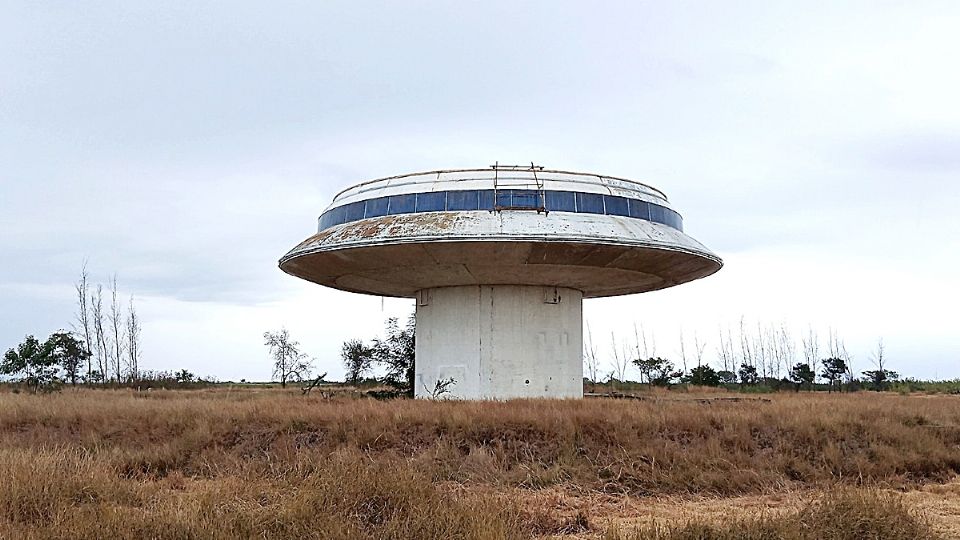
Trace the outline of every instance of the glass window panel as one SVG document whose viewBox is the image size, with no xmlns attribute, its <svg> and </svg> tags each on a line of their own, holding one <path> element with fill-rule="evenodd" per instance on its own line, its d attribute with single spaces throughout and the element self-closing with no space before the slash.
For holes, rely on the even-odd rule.
<svg viewBox="0 0 960 540">
<path fill-rule="evenodd" d="M 346 205 L 345 207 L 344 222 L 356 221 L 364 218 L 364 207 L 365 205 L 364 200 Z"/>
<path fill-rule="evenodd" d="M 663 223 L 671 228 L 675 228 L 674 213 L 668 209 L 664 209 L 664 219 Z"/>
<path fill-rule="evenodd" d="M 492 210 L 494 206 L 494 194 L 493 190 L 484 190 L 478 192 L 479 198 L 479 204 L 478 208 L 481 210 Z"/>
<path fill-rule="evenodd" d="M 329 227 L 329 213 L 324 213 L 319 217 L 318 231 L 322 231 Z"/>
<path fill-rule="evenodd" d="M 405 194 L 401 195 L 389 196 L 389 202 L 388 213 L 391 215 L 407 213 L 413 213 L 415 210 L 416 194 Z"/>
<path fill-rule="evenodd" d="M 324 229 L 340 224 L 344 222 L 344 207 L 337 207 L 325 212 L 321 219 L 322 225 Z"/>
<path fill-rule="evenodd" d="M 382 216 L 387 214 L 388 206 L 388 201 L 387 197 L 379 197 L 381 198 L 370 199 L 366 201 L 365 208 L 365 217 L 369 218 Z"/>
<path fill-rule="evenodd" d="M 609 215 L 625 216 L 629 216 L 628 199 L 617 196 L 604 196 L 605 213 Z"/>
<path fill-rule="evenodd" d="M 342 224 L 347 222 L 347 206 L 342 206 L 334 210 L 334 220 L 336 224 Z"/>
<path fill-rule="evenodd" d="M 541 207 L 540 195 L 539 191 L 533 190 L 514 190 L 512 198 L 512 206 L 519 208 L 529 208 L 533 209 Z"/>
<path fill-rule="evenodd" d="M 467 190 L 465 191 L 451 191 L 447 192 L 446 203 L 446 209 L 451 211 L 456 210 L 477 210 L 479 202 L 478 192 L 475 190 Z"/>
<path fill-rule="evenodd" d="M 645 201 L 634 199 L 629 199 L 629 207 L 630 217 L 649 220 L 649 203 Z"/>
<path fill-rule="evenodd" d="M 674 211 L 670 210 L 667 210 L 667 224 L 672 227 L 678 230 L 682 231 L 682 219 L 680 215 Z"/>
<path fill-rule="evenodd" d="M 650 204 L 650 220 L 657 223 L 666 224 L 666 208 L 659 205 L 654 204 Z"/>
<path fill-rule="evenodd" d="M 576 210 L 575 197 L 575 192 L 555 191 L 547 191 L 545 193 L 547 210 L 552 211 L 564 211 L 575 212 Z"/>
<path fill-rule="evenodd" d="M 430 192 L 426 193 L 420 193 L 416 194 L 416 212 L 439 211 L 444 211 L 446 206 L 446 192 Z"/>
<path fill-rule="evenodd" d="M 604 213 L 603 196 L 599 194 L 581 193 L 577 193 L 576 196 L 577 211 L 581 213 L 589 213 L 602 214 Z"/>
<path fill-rule="evenodd" d="M 512 190 L 497 190 L 496 195 L 496 205 L 500 207 L 512 207 Z"/>
</svg>

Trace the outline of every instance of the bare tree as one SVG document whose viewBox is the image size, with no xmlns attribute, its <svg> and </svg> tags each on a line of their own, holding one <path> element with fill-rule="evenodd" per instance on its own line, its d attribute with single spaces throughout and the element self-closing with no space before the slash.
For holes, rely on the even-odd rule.
<svg viewBox="0 0 960 540">
<path fill-rule="evenodd" d="M 746 330 L 745 325 L 744 317 L 741 315 L 740 324 L 740 355 L 742 360 L 742 364 L 752 368 L 756 368 L 755 361 L 755 357 L 752 344 L 749 336 Z"/>
<path fill-rule="evenodd" d="M 83 339 L 86 350 L 89 354 L 86 356 L 87 370 L 87 377 L 89 378 L 93 370 L 92 364 L 93 342 L 94 339 L 93 334 L 89 306 L 89 284 L 87 267 L 87 263 L 85 259 L 82 266 L 80 278 L 75 285 L 77 296 L 76 329 Z"/>
<path fill-rule="evenodd" d="M 854 370 L 852 361 L 853 357 L 848 351 L 843 341 L 840 342 L 841 357 L 845 362 L 847 367 L 846 378 L 848 384 L 852 384 L 856 377 Z"/>
<path fill-rule="evenodd" d="M 766 360 L 768 376 L 779 379 L 781 373 L 783 358 L 782 350 L 779 346 L 779 340 L 777 331 L 774 324 L 770 323 L 762 327 L 761 338 L 762 348 L 764 352 L 763 356 Z M 758 323 L 758 330 L 761 328 Z"/>
<path fill-rule="evenodd" d="M 617 342 L 614 334 L 611 331 L 611 342 L 613 354 L 613 374 L 616 379 L 621 382 L 624 382 L 626 378 L 626 372 L 631 361 L 630 357 L 630 353 L 628 349 L 621 351 L 618 350 Z"/>
<path fill-rule="evenodd" d="M 779 332 L 774 323 L 769 323 L 766 329 L 766 337 L 765 339 L 771 364 L 770 368 L 771 374 L 774 378 L 780 379 L 785 360 L 786 352 L 783 350 Z M 790 366 L 786 366 L 788 371 Z"/>
<path fill-rule="evenodd" d="M 273 378 L 281 382 L 281 386 L 285 388 L 288 381 L 300 381 L 307 377 L 311 369 L 311 363 L 306 354 L 300 352 L 299 343 L 291 339 L 287 330 L 283 328 L 278 332 L 268 332 L 264 333 L 265 344 L 269 349 L 274 361 L 273 372 Z"/>
<path fill-rule="evenodd" d="M 759 320 L 757 323 L 757 332 L 753 340 L 753 352 L 755 359 L 755 365 L 759 368 L 762 378 L 765 379 L 771 375 L 769 363 L 769 349 L 766 343 L 764 330 Z"/>
<path fill-rule="evenodd" d="M 884 354 L 885 349 L 882 337 L 878 339 L 877 345 L 875 351 L 871 353 L 871 360 L 877 369 L 882 371 L 886 370 Z"/>
<path fill-rule="evenodd" d="M 129 302 L 126 320 L 126 333 L 125 337 L 127 357 L 127 369 L 128 375 L 131 379 L 135 379 L 139 377 L 139 364 L 141 353 L 141 346 L 140 339 L 141 329 L 140 320 L 135 308 L 133 295 L 131 294 Z"/>
<path fill-rule="evenodd" d="M 837 335 L 836 330 L 832 327 L 828 327 L 828 340 L 827 344 L 829 356 L 833 358 L 841 358 L 841 352 L 840 341 Z"/>
<path fill-rule="evenodd" d="M 325 379 L 327 375 L 327 372 L 324 372 L 314 379 L 310 384 L 306 386 L 301 388 L 302 395 L 309 395 L 312 390 L 317 386 L 322 383 L 326 382 Z M 327 397 L 326 395 L 323 397 Z"/>
<path fill-rule="evenodd" d="M 679 351 L 682 365 L 683 373 L 687 373 L 687 362 L 685 342 L 683 330 L 681 325 L 679 333 Z"/>
<path fill-rule="evenodd" d="M 634 329 L 637 346 L 637 355 L 642 358 L 647 358 L 656 356 L 656 345 L 655 336 L 651 333 L 648 341 L 648 336 L 642 323 L 640 324 L 638 333 L 637 323 L 634 323 Z"/>
<path fill-rule="evenodd" d="M 597 357 L 597 351 L 592 341 L 592 334 L 589 323 L 587 323 L 587 335 L 584 344 L 584 366 L 586 371 L 587 377 L 590 381 L 595 392 L 595 386 L 598 381 L 599 373 L 599 365 Z"/>
<path fill-rule="evenodd" d="M 809 324 L 807 334 L 801 337 L 801 341 L 804 359 L 807 365 L 812 369 L 816 371 L 819 360 L 819 341 L 818 336 L 811 326 Z"/>
<path fill-rule="evenodd" d="M 99 375 L 105 382 L 108 378 L 108 368 L 110 363 L 109 358 L 110 349 L 108 341 L 108 336 L 105 330 L 105 315 L 103 311 L 103 289 L 101 284 L 97 284 L 96 291 L 91 294 L 90 303 L 90 317 L 93 328 L 97 352 L 97 359 Z"/>
<path fill-rule="evenodd" d="M 887 365 L 885 361 L 885 349 L 883 339 L 879 337 L 876 348 L 870 355 L 871 361 L 877 369 L 864 371 L 863 374 L 866 378 L 866 382 L 876 391 L 880 391 L 887 390 L 891 382 L 896 380 L 900 377 L 897 372 L 887 369 Z"/>
<path fill-rule="evenodd" d="M 722 327 L 719 330 L 719 345 L 717 349 L 717 353 L 720 358 L 722 366 L 722 370 L 732 373 L 736 371 L 736 361 L 731 331 L 728 326 L 726 339 L 724 336 Z"/>
<path fill-rule="evenodd" d="M 772 338 L 774 345 L 774 352 L 777 363 L 778 379 L 780 372 L 780 367 L 783 367 L 789 375 L 793 367 L 796 354 L 795 342 L 792 335 L 785 322 L 781 322 L 780 327 L 776 328 L 770 327 L 773 335 Z"/>
<path fill-rule="evenodd" d="M 111 336 L 113 342 L 114 366 L 117 382 L 120 383 L 122 379 L 122 371 L 121 364 L 124 358 L 123 354 L 125 347 L 124 341 L 123 318 L 122 311 L 119 302 L 118 295 L 117 278 L 115 273 L 111 281 L 111 300 L 109 317 Z"/>
<path fill-rule="evenodd" d="M 694 352 L 697 362 L 697 366 L 698 368 L 702 366 L 703 355 L 707 345 L 705 341 L 701 341 L 699 337 L 697 332 L 695 330 L 693 341 L 694 348 Z"/>
<path fill-rule="evenodd" d="M 846 348 L 844 341 L 839 337 L 837 331 L 831 327 L 828 330 L 828 349 L 831 358 L 841 359 L 845 363 L 846 369 L 845 377 L 847 383 L 852 383 L 855 377 L 852 362 L 852 357 Z"/>
</svg>

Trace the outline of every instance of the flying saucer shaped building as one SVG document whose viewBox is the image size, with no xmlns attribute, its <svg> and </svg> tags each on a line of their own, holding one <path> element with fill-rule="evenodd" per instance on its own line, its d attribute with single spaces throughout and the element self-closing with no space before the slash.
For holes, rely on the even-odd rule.
<svg viewBox="0 0 960 540">
<path fill-rule="evenodd" d="M 720 269 L 722 260 L 684 232 L 682 219 L 661 191 L 640 182 L 595 174 L 546 170 L 540 167 L 499 165 L 484 169 L 443 170 L 397 176 L 360 183 L 339 193 L 320 217 L 318 231 L 288 252 L 279 262 L 284 272 L 324 286 L 363 294 L 416 298 L 415 392 L 418 397 L 430 396 L 438 380 L 453 379 L 448 395 L 465 399 L 502 399 L 527 397 L 582 398 L 582 299 L 640 293 L 673 286 L 711 275 Z"/>
</svg>

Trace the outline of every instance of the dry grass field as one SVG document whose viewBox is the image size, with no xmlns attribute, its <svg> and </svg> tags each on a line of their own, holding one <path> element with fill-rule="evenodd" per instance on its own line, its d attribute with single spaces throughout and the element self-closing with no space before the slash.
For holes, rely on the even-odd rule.
<svg viewBox="0 0 960 540">
<path fill-rule="evenodd" d="M 785 394 L 713 401 L 708 394 L 662 393 L 643 400 L 534 401 L 473 403 L 304 397 L 293 391 L 218 388 L 192 391 L 67 390 L 51 395 L 0 393 L 0 538 L 452 538 L 475 539 L 539 538 L 674 539 L 776 538 L 960 538 L 960 397 L 883 394 Z"/>
</svg>

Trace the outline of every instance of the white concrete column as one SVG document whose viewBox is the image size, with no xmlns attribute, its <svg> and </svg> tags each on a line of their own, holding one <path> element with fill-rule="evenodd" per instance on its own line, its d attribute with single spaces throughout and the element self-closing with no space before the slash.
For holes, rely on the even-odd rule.
<svg viewBox="0 0 960 540">
<path fill-rule="evenodd" d="M 451 378 L 455 381 L 443 397 L 464 399 L 555 398 L 582 398 L 582 293 L 578 290 L 558 287 L 501 285 L 446 287 L 420 290 L 417 295 L 416 320 L 416 359 L 415 396 L 430 398 L 437 381 Z"/>
</svg>

